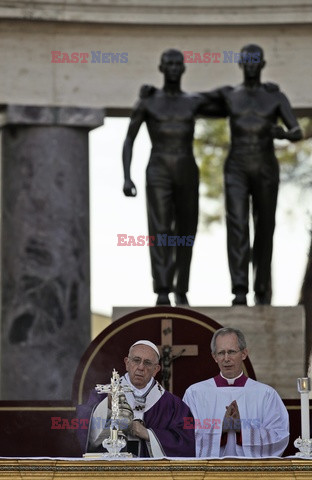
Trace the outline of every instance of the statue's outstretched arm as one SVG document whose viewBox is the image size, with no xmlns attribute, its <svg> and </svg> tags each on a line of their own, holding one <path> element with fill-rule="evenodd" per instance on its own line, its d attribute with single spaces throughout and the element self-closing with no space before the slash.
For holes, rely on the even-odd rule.
<svg viewBox="0 0 312 480">
<path fill-rule="evenodd" d="M 210 117 L 225 117 L 229 115 L 226 103 L 226 95 L 228 91 L 232 90 L 233 87 L 226 86 L 205 92 L 200 92 L 201 97 L 203 98 L 203 102 L 199 110 L 199 115 Z"/>
</svg>

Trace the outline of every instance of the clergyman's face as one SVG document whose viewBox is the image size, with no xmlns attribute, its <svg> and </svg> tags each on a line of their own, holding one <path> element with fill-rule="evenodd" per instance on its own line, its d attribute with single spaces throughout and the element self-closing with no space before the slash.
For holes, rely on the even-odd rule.
<svg viewBox="0 0 312 480">
<path fill-rule="evenodd" d="M 184 63 L 182 55 L 176 53 L 172 53 L 163 56 L 161 62 L 160 66 L 160 70 L 164 75 L 167 81 L 172 82 L 178 82 L 180 79 L 185 69 Z"/>
<path fill-rule="evenodd" d="M 151 379 L 151 378 L 156 376 L 156 375 L 160 369 L 159 361 L 157 353 L 148 345 L 136 345 L 130 349 L 129 356 L 124 359 L 127 371 L 129 375 L 132 384 L 139 389 L 141 389 L 145 387 Z"/>
<path fill-rule="evenodd" d="M 238 376 L 242 372 L 242 368 L 243 362 L 246 358 L 248 354 L 247 349 L 240 350 L 236 334 L 232 333 L 231 334 L 219 335 L 216 339 L 216 351 L 213 355 L 214 359 L 218 365 L 222 374 L 226 378 L 234 378 Z M 238 353 L 229 354 L 230 351 Z"/>
</svg>

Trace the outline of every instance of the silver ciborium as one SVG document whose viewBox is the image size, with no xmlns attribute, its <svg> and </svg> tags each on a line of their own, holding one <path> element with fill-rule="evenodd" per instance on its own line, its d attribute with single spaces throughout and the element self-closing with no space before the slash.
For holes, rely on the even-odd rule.
<svg viewBox="0 0 312 480">
<path fill-rule="evenodd" d="M 120 429 L 120 425 L 121 421 L 120 416 L 119 397 L 124 397 L 124 392 L 130 392 L 133 390 L 128 386 L 122 386 L 120 383 L 120 377 L 117 371 L 113 369 L 111 380 L 111 383 L 105 385 L 97 384 L 95 388 L 98 394 L 107 393 L 111 395 L 111 409 L 110 434 L 102 443 L 103 447 L 107 449 L 108 453 L 104 453 L 103 456 L 114 457 L 131 456 L 131 454 L 126 452 L 119 452 L 125 447 L 127 442 L 123 433 Z"/>
</svg>

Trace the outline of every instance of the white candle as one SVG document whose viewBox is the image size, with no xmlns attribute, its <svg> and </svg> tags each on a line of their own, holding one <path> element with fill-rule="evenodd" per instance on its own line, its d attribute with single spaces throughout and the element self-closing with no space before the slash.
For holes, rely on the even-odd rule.
<svg viewBox="0 0 312 480">
<path fill-rule="evenodd" d="M 310 440 L 310 426 L 309 403 L 309 393 L 311 389 L 311 383 L 310 378 L 306 377 L 304 378 L 297 378 L 297 384 L 298 390 L 301 396 L 301 438 L 304 440 Z"/>
</svg>

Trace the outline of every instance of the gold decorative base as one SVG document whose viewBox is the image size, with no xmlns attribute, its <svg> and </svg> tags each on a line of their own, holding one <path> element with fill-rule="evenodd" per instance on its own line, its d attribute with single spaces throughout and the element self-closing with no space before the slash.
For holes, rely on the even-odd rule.
<svg viewBox="0 0 312 480">
<path fill-rule="evenodd" d="M 163 480 L 167 478 L 171 480 L 220 480 L 237 479 L 241 480 L 268 479 L 276 480 L 297 479 L 312 479 L 312 462 L 306 459 L 250 459 L 184 460 L 91 460 L 81 459 L 76 461 L 62 460 L 41 460 L 31 459 L 27 460 L 3 459 L 0 462 L 0 480 L 19 480 L 23 479 L 50 480 L 72 480 L 105 479 L 123 480 L 144 479 Z"/>
</svg>

